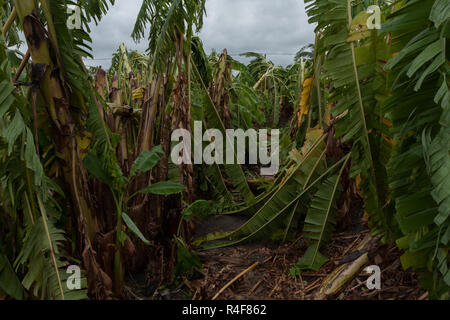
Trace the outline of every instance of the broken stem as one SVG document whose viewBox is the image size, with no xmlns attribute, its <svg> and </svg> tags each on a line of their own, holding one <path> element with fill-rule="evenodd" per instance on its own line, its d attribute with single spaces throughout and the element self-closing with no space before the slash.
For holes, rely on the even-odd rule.
<svg viewBox="0 0 450 320">
<path fill-rule="evenodd" d="M 29 48 L 28 48 L 26 53 L 23 58 L 19 67 L 13 79 L 13 84 L 16 84 L 18 79 L 22 73 L 29 60 L 31 56 L 31 52 Z"/>
<path fill-rule="evenodd" d="M 259 265 L 259 262 L 255 262 L 254 264 L 242 272 L 225 285 L 212 299 L 212 300 L 216 300 L 220 295 L 222 293 L 236 281 L 247 273 L 249 272 L 257 266 Z"/>
</svg>

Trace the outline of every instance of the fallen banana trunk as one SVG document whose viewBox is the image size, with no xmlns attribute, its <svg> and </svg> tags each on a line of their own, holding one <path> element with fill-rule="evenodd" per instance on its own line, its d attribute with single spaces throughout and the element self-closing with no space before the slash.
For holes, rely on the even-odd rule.
<svg viewBox="0 0 450 320">
<path fill-rule="evenodd" d="M 356 250 L 350 254 L 344 257 L 341 261 L 341 265 L 332 272 L 323 282 L 320 288 L 313 298 L 317 300 L 331 299 L 337 297 L 346 287 L 359 273 L 365 266 L 369 264 L 370 258 L 372 256 L 372 252 L 376 249 L 379 237 L 372 237 L 369 233 L 362 241 Z"/>
</svg>

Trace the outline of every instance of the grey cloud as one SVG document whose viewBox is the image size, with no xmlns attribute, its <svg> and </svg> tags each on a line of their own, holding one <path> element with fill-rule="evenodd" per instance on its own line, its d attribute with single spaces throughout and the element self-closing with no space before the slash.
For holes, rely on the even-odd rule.
<svg viewBox="0 0 450 320">
<path fill-rule="evenodd" d="M 301 46 L 314 40 L 314 27 L 308 24 L 304 8 L 303 0 L 207 0 L 207 14 L 203 28 L 199 34 L 208 53 L 213 49 L 220 51 L 225 48 L 236 58 L 244 61 L 238 54 L 247 51 L 255 51 L 268 54 L 268 58 L 281 65 L 287 65 L 293 61 L 293 56 L 284 54 L 295 54 Z M 108 58 L 104 60 L 85 61 L 89 65 L 102 65 L 107 68 L 110 63 L 109 59 L 114 51 L 118 48 L 121 42 L 125 43 L 128 48 L 143 51 L 148 47 L 145 39 L 136 45 L 130 36 L 142 1 L 118 0 L 98 26 L 92 26 L 93 54 L 96 59 Z M 276 53 L 285 55 L 272 55 Z"/>
<path fill-rule="evenodd" d="M 100 60 L 86 60 L 86 64 L 91 65 L 101 65 L 105 67 L 109 67 L 112 54 L 116 51 L 122 42 L 130 49 L 136 49 L 142 52 L 147 48 L 145 41 L 137 44 L 131 39 L 131 35 L 134 25 L 134 23 L 141 5 L 141 1 L 119 0 L 108 12 L 106 16 L 100 21 L 99 25 L 91 24 L 91 37 L 93 41 L 92 45 L 94 58 Z"/>
</svg>

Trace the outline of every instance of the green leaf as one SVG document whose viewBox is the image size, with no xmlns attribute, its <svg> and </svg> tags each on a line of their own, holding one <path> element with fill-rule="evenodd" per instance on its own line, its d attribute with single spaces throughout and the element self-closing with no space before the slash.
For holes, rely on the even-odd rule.
<svg viewBox="0 0 450 320">
<path fill-rule="evenodd" d="M 441 52 L 442 49 L 445 48 L 445 39 L 441 39 L 431 44 L 420 53 L 412 62 L 407 74 L 410 77 L 421 67 L 427 62 L 429 61 Z"/>
<path fill-rule="evenodd" d="M 18 300 L 22 299 L 24 295 L 23 288 L 19 279 L 18 278 L 6 256 L 0 253 L 0 289 L 13 298 Z"/>
<path fill-rule="evenodd" d="M 436 28 L 439 28 L 442 23 L 447 20 L 450 19 L 450 1 L 446 0 L 436 0 L 434 4 L 431 11 L 430 16 L 430 20 L 434 22 Z"/>
<path fill-rule="evenodd" d="M 308 248 L 304 256 L 300 258 L 299 257 L 298 263 L 296 267 L 301 270 L 308 270 L 310 269 L 314 271 L 318 271 L 327 261 L 328 263 L 328 258 L 326 257 L 317 250 L 317 243 Z"/>
<path fill-rule="evenodd" d="M 112 178 L 108 175 L 107 171 L 103 168 L 101 160 L 94 153 L 90 152 L 91 153 L 88 153 L 83 161 L 83 163 L 85 167 L 91 175 L 98 179 L 107 185 L 111 187 L 113 182 Z"/>
<path fill-rule="evenodd" d="M 130 172 L 130 177 L 134 177 L 136 174 L 146 172 L 152 169 L 158 162 L 164 153 L 164 152 L 161 146 L 156 146 L 150 151 L 144 151 L 137 157 L 132 166 Z"/>
<path fill-rule="evenodd" d="M 38 156 L 36 152 L 34 140 L 33 135 L 30 129 L 26 128 L 26 140 L 25 153 L 26 165 L 29 169 L 34 171 L 34 179 L 36 185 L 41 185 L 42 180 L 44 177 L 44 173 L 42 165 Z"/>
<path fill-rule="evenodd" d="M 13 146 L 16 140 L 19 136 L 25 129 L 25 125 L 22 117 L 19 111 L 16 111 L 14 118 L 5 130 L 3 134 L 8 144 L 8 154 L 12 153 Z"/>
<path fill-rule="evenodd" d="M 202 264 L 198 256 L 189 250 L 181 238 L 175 237 L 177 241 L 177 264 L 174 271 L 175 277 L 184 276 L 182 275 L 192 276 L 197 268 L 201 270 Z"/>
<path fill-rule="evenodd" d="M 151 185 L 139 191 L 139 193 L 144 194 L 148 194 L 167 195 L 176 194 L 182 192 L 185 188 L 185 186 L 181 184 L 170 181 L 166 181 L 162 182 L 159 182 Z"/>
<path fill-rule="evenodd" d="M 336 210 L 336 202 L 340 194 L 339 189 L 340 175 L 334 175 L 325 180 L 320 186 L 313 199 L 305 220 L 304 232 L 306 232 L 305 237 L 311 239 L 314 245 L 315 252 L 308 258 L 312 258 L 308 263 L 312 266 L 316 264 L 316 259 L 319 258 L 319 251 L 320 247 L 329 237 L 333 228 L 334 222 L 334 214 Z"/>
<path fill-rule="evenodd" d="M 148 244 L 150 243 L 141 232 L 132 220 L 126 213 L 122 213 L 122 218 L 125 223 L 130 230 L 131 231 L 140 239 L 146 244 Z"/>
<path fill-rule="evenodd" d="M 15 100 L 15 99 L 13 95 L 14 90 L 14 86 L 8 81 L 7 80 L 3 80 L 0 84 L 0 117 L 3 117 L 4 113 L 9 109 Z"/>
<path fill-rule="evenodd" d="M 198 217 L 202 219 L 203 218 L 207 216 L 211 213 L 210 207 L 208 201 L 204 200 L 197 200 L 186 208 L 181 214 L 183 218 L 183 219 L 188 220 L 192 217 Z"/>
</svg>

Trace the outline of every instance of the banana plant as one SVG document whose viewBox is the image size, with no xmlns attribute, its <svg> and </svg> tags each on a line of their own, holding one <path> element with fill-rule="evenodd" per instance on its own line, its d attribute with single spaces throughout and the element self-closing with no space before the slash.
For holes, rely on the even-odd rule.
<svg viewBox="0 0 450 320">
<path fill-rule="evenodd" d="M 360 188 L 365 201 L 365 209 L 371 218 L 372 232 L 385 234 L 383 241 L 397 240 L 398 246 L 406 251 L 401 260 L 405 269 L 411 267 L 421 271 L 428 271 L 421 277 L 421 281 L 434 297 L 448 298 L 448 236 L 450 232 L 448 225 L 448 159 L 448 55 L 446 41 L 448 34 L 449 6 L 448 1 L 368 1 L 356 4 L 343 0 L 339 1 L 305 1 L 310 22 L 317 23 L 318 49 L 324 56 L 321 80 L 330 88 L 326 94 L 335 124 L 337 137 L 353 143 L 352 160 L 352 176 L 361 178 Z M 372 15 L 365 9 L 370 5 L 380 5 L 382 25 L 381 31 L 368 28 L 366 21 Z"/>
<path fill-rule="evenodd" d="M 391 95 L 383 105 L 383 110 L 393 125 L 389 136 L 394 142 L 392 156 L 388 166 L 389 182 L 397 213 L 398 221 L 404 236 L 397 241 L 405 253 L 401 260 L 404 268 L 412 267 L 419 271 L 426 271 L 421 277 L 421 282 L 434 298 L 448 299 L 450 290 L 450 272 L 448 268 L 450 257 L 448 253 L 450 238 L 450 174 L 449 134 L 450 114 L 450 96 L 448 39 L 450 34 L 450 4 L 446 1 L 408 1 L 404 6 L 400 6 L 388 17 L 388 21 L 382 25 L 382 32 L 390 34 L 397 39 L 393 46 L 395 54 L 386 65 L 386 69 L 390 71 L 392 79 Z M 411 16 L 416 17 L 413 26 L 403 23 Z"/>
<path fill-rule="evenodd" d="M 384 38 L 377 35 L 376 30 L 367 30 L 367 25 L 359 23 L 368 15 L 361 6 L 353 7 L 350 1 L 305 1 L 310 23 L 318 23 L 316 31 L 319 35 L 318 46 L 319 53 L 327 53 L 322 68 L 323 72 L 322 79 L 331 86 L 328 94 L 328 104 L 334 105 L 331 109 L 331 115 L 339 119 L 335 125 L 337 138 L 341 138 L 343 142 L 353 141 L 353 149 L 351 177 L 355 178 L 360 174 L 362 182 L 359 186 L 365 201 L 365 208 L 371 218 L 370 223 L 374 230 L 385 234 L 385 241 L 393 238 L 395 231 L 395 225 L 392 208 L 388 198 L 385 163 L 389 157 L 389 144 L 383 138 L 383 133 L 388 130 L 381 111 L 381 102 L 376 99 L 383 96 L 383 87 L 377 84 L 383 81 L 378 70 L 378 60 L 388 60 L 389 50 Z M 364 27 L 358 28 L 359 24 Z"/>
<path fill-rule="evenodd" d="M 83 162 L 86 168 L 92 176 L 101 181 L 109 187 L 113 196 L 116 209 L 116 237 L 114 263 L 114 287 L 116 295 L 120 295 L 122 290 L 123 276 L 123 267 L 121 257 L 121 249 L 125 241 L 127 236 L 122 229 L 123 222 L 127 226 L 128 230 L 135 234 L 141 240 L 148 245 L 149 242 L 126 212 L 128 207 L 128 203 L 138 194 L 170 195 L 182 192 L 186 186 L 169 181 L 158 182 L 150 185 L 130 195 L 127 192 L 130 182 L 140 174 L 146 173 L 153 169 L 164 153 L 161 146 L 156 146 L 150 151 L 144 151 L 137 157 L 132 166 L 128 177 L 124 176 L 118 164 L 111 166 L 111 162 L 115 159 L 104 155 L 100 156 L 92 151 L 86 156 Z"/>
<path fill-rule="evenodd" d="M 9 39 L 20 29 L 26 39 L 27 51 L 16 70 L 12 81 L 28 102 L 23 104 L 31 111 L 28 119 L 32 119 L 31 134 L 36 152 L 35 163 L 45 160 L 42 167 L 48 177 L 53 180 L 64 190 L 73 211 L 69 216 L 74 218 L 79 229 L 76 237 L 80 239 L 84 255 L 83 260 L 87 270 L 90 288 L 96 287 L 95 283 L 101 283 L 101 287 L 108 288 L 108 279 L 97 263 L 96 254 L 92 249 L 92 243 L 96 226 L 94 222 L 84 169 L 78 156 L 81 152 L 79 144 L 87 134 L 87 126 L 91 136 L 95 135 L 98 142 L 109 145 L 109 137 L 105 126 L 100 117 L 88 73 L 84 67 L 81 58 L 89 55 L 85 49 L 90 38 L 85 30 L 89 19 L 99 20 L 108 8 L 108 2 L 104 0 L 91 3 L 82 10 L 83 28 L 74 32 L 68 29 L 66 3 L 62 1 L 8 1 L 11 14 L 1 30 Z M 35 195 L 28 194 L 32 208 L 38 208 Z M 23 77 L 24 70 L 30 71 L 30 78 Z M 42 202 L 45 209 L 46 203 L 45 197 Z M 31 147 L 31 140 L 26 144 Z"/>
<path fill-rule="evenodd" d="M 253 85 L 254 90 L 259 89 L 266 101 L 266 118 L 271 119 L 270 124 L 273 127 L 278 127 L 280 116 L 280 110 L 283 104 L 283 100 L 286 95 L 287 88 L 285 83 L 286 71 L 283 67 L 277 66 L 272 62 L 267 60 L 266 57 L 261 54 L 250 52 L 240 54 L 247 58 L 253 58 L 248 67 L 251 75 L 256 81 Z"/>
<path fill-rule="evenodd" d="M 13 78 L 28 81 L 27 76 L 17 77 L 17 67 L 13 67 L 14 61 L 7 57 L 5 44 L 0 37 L 0 56 L 4 57 L 0 67 L 0 89 L 2 93 L 0 99 L 0 199 L 0 220 L 5 233 L 0 242 L 0 292 L 16 299 L 32 298 L 51 299 L 87 299 L 86 278 L 82 277 L 80 290 L 69 290 L 66 284 L 68 277 L 66 269 L 70 264 L 78 263 L 70 257 L 71 253 L 66 251 L 65 246 L 68 242 L 65 232 L 60 227 L 65 218 L 61 206 L 57 203 L 66 197 L 63 191 L 46 173 L 40 160 L 34 134 L 32 114 L 28 107 L 28 101 L 21 95 L 21 91 L 13 86 Z M 10 244 L 15 243 L 14 249 Z"/>
</svg>

